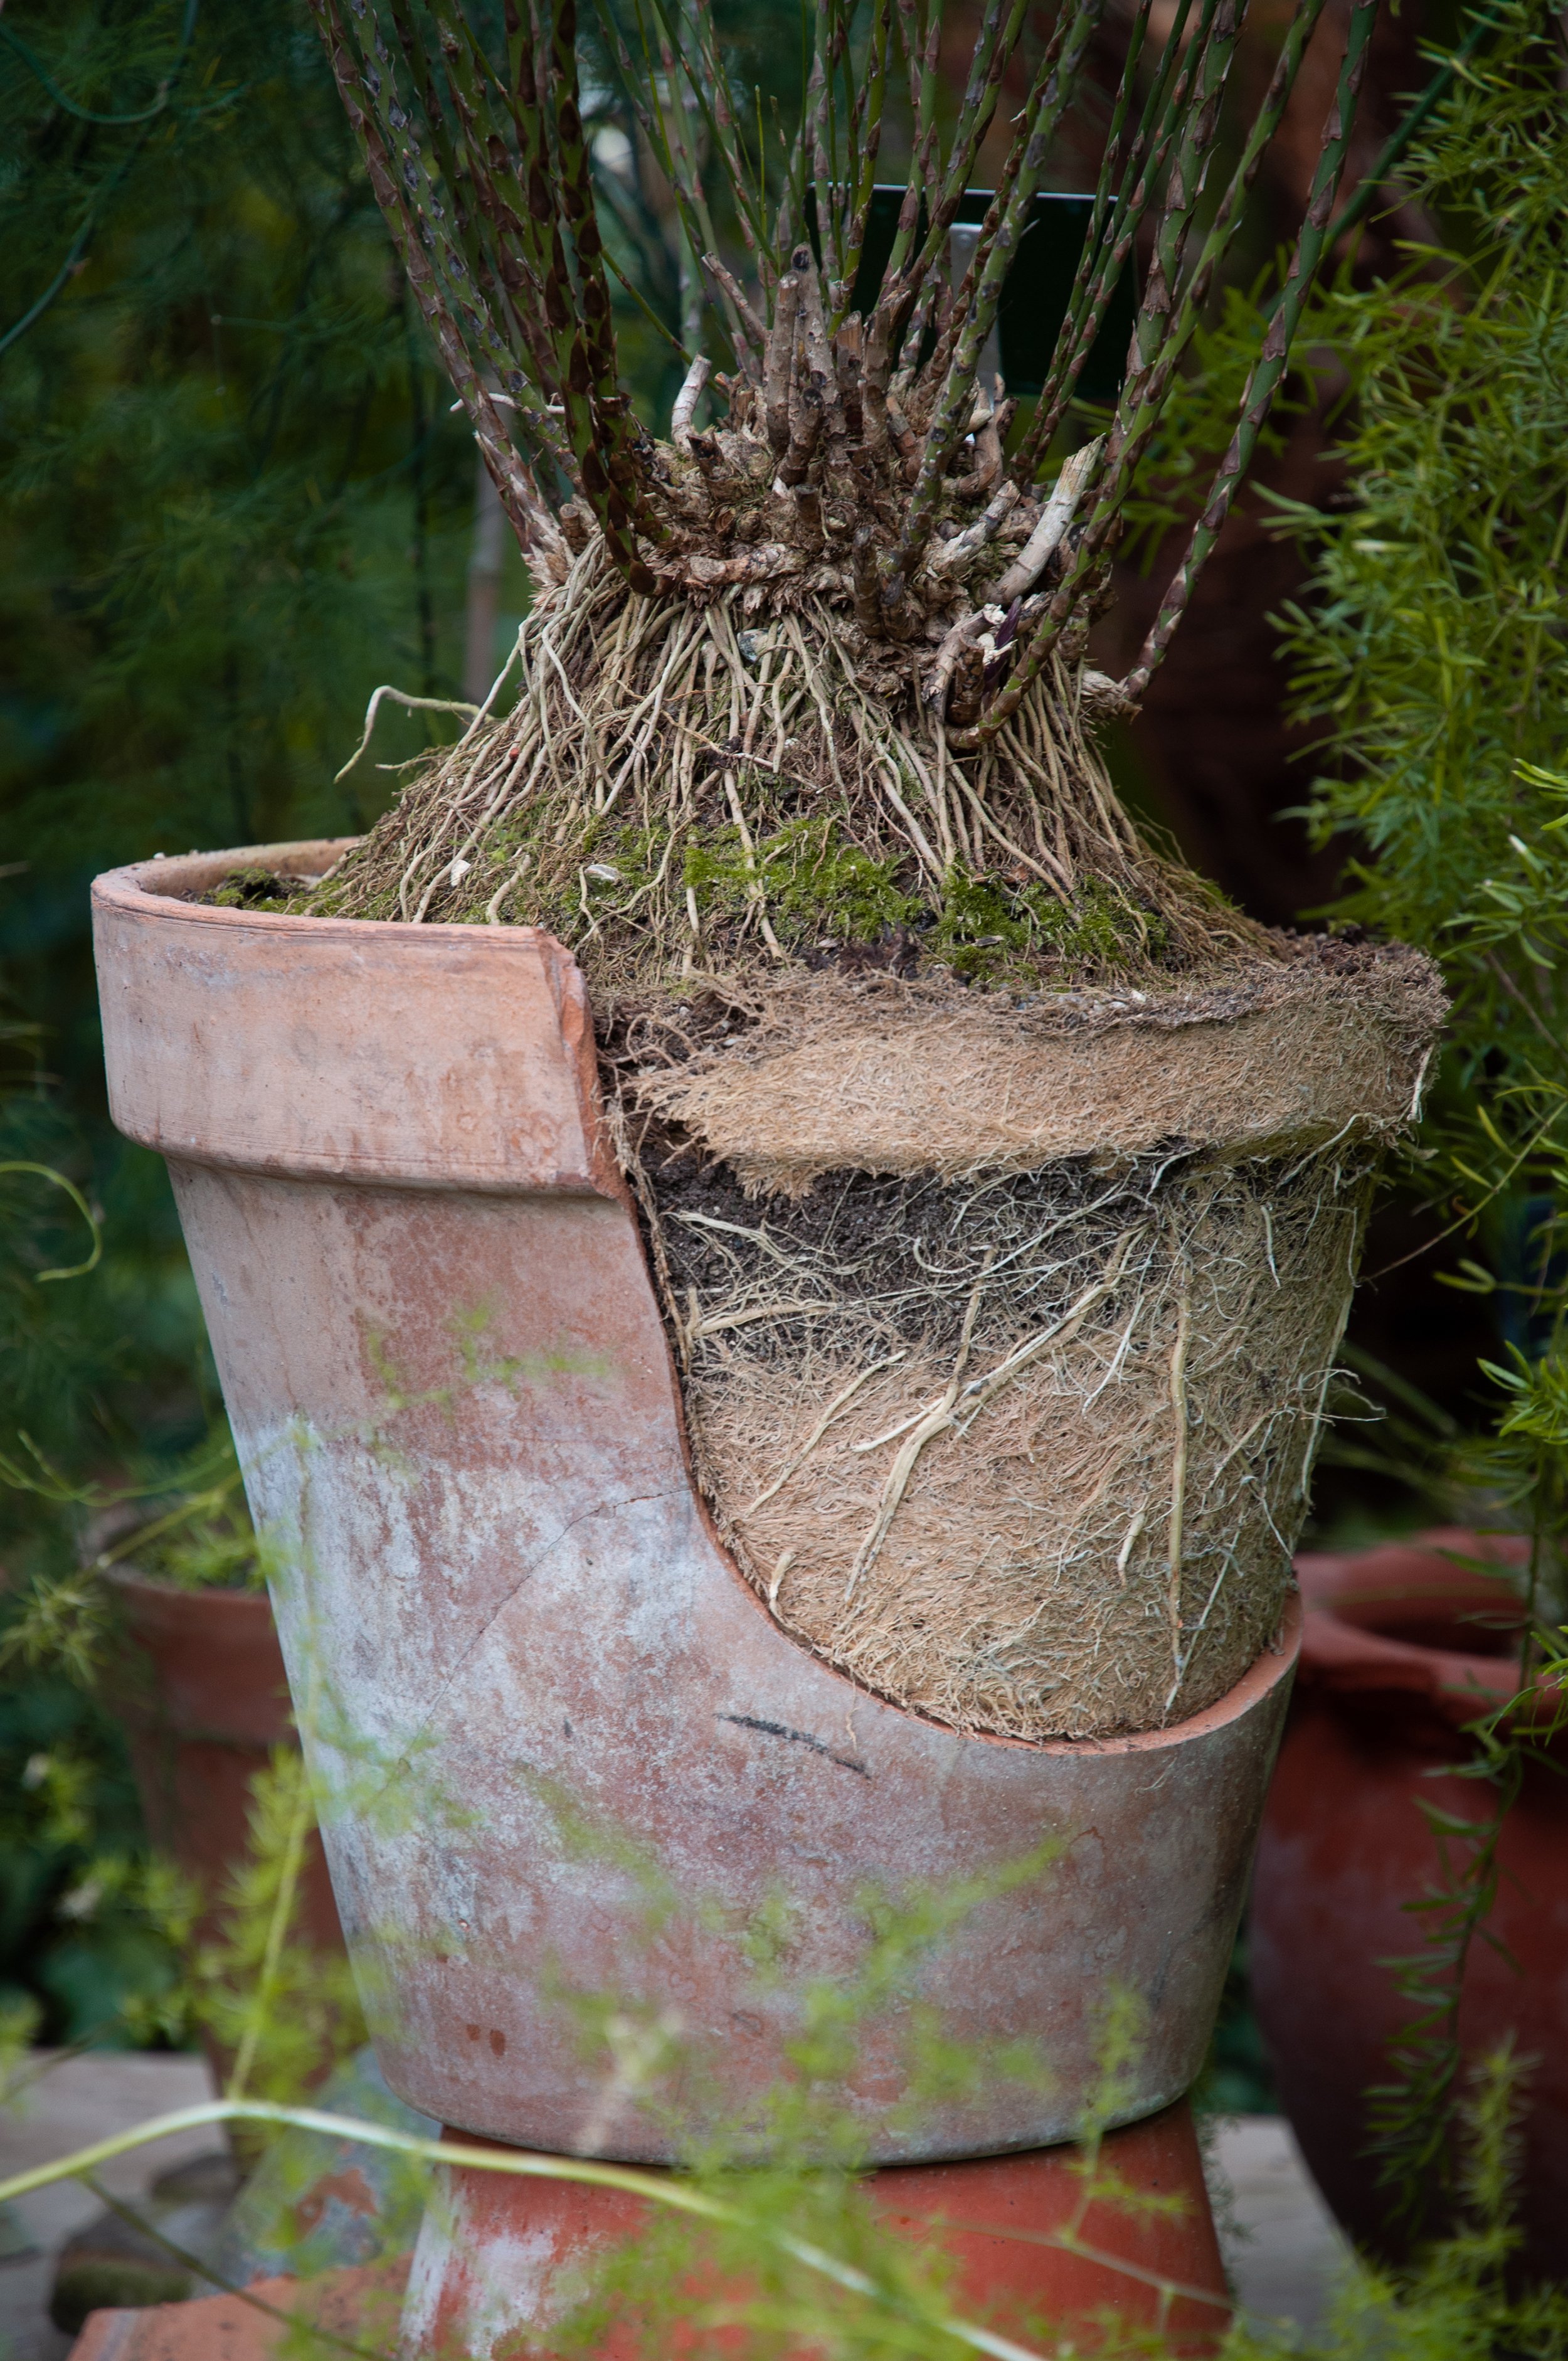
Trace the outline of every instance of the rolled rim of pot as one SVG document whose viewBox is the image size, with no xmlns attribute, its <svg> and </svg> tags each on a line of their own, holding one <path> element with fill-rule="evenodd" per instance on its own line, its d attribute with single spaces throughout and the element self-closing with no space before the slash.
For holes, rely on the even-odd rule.
<svg viewBox="0 0 1568 2361">
<path fill-rule="evenodd" d="M 1342 1696 L 1387 1694 L 1420 1698 L 1460 1730 L 1520 1697 L 1518 1642 L 1528 1620 L 1517 1575 L 1527 1565 L 1530 1546 L 1523 1536 L 1442 1526 L 1359 1552 L 1299 1554 L 1294 1564 L 1305 1608 L 1299 1678 L 1303 1686 Z M 1564 1700 L 1559 1683 L 1540 1677 L 1529 1691 L 1529 1723 L 1551 1732 L 1562 1717 Z"/>
</svg>

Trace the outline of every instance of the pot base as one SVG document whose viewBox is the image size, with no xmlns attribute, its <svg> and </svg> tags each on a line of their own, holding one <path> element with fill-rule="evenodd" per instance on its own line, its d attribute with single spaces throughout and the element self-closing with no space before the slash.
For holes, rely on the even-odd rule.
<svg viewBox="0 0 1568 2361">
<path fill-rule="evenodd" d="M 915 2246 L 940 2246 L 954 2265 L 948 2300 L 952 2313 L 1014 2338 L 1070 2331 L 1076 2350 L 1098 2350 L 1113 2317 L 1124 2334 L 1160 2330 L 1168 2354 L 1204 2357 L 1219 2351 L 1230 2321 L 1229 2297 L 1190 2108 L 1185 2099 L 1151 2118 L 1105 2136 L 1100 2167 L 1126 2194 L 1084 2205 L 1083 2152 L 1073 2145 L 942 2164 L 886 2169 L 869 2178 L 871 2202 L 887 2231 Z M 579 2301 L 592 2266 L 648 2226 L 647 2202 L 621 2191 L 449 2168 L 441 2197 L 427 2212 L 411 2276 L 399 2350 L 403 2361 L 432 2353 L 458 2352 L 489 2361 L 526 2332 L 547 2332 Z M 632 2326 L 620 2323 L 593 2346 L 594 2361 L 631 2361 L 643 2348 Z M 689 2291 L 693 2307 L 745 2300 L 743 2290 L 698 2278 Z"/>
</svg>

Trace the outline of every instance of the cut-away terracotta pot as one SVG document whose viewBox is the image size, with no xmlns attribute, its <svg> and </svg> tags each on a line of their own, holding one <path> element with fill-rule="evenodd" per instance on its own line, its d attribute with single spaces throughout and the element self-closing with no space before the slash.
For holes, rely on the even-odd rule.
<svg viewBox="0 0 1568 2361">
<path fill-rule="evenodd" d="M 634 1213 L 601 1123 L 593 1035 L 580 972 L 542 931 L 291 918 L 189 901 L 239 862 L 319 872 L 341 848 L 328 842 L 158 862 L 98 880 L 93 912 L 112 1107 L 121 1129 L 167 1156 L 253 1509 L 288 1564 L 275 1598 L 297 1715 L 323 1792 L 325 1850 L 388 2082 L 447 2125 L 510 2143 L 663 2162 L 675 2152 L 665 2120 L 576 2040 L 570 1994 L 624 1995 L 680 2033 L 700 2065 L 663 2094 L 698 2125 L 738 2117 L 779 2076 L 806 1986 L 850 1977 L 868 1943 L 867 1892 L 947 1889 L 1058 1839 L 1061 1856 L 1045 1874 L 994 1893 L 945 1936 L 866 2033 L 846 2100 L 872 2162 L 900 2164 L 1041 2148 L 1071 2136 L 1097 2084 L 1100 2012 L 1113 1985 L 1142 2001 L 1148 2032 L 1118 2117 L 1140 2122 L 1180 2098 L 1203 2059 L 1288 1690 L 1295 1622 L 1215 1704 L 1168 1729 L 1107 1740 L 1025 1742 L 960 1733 L 868 1694 L 779 1627 L 716 1539 L 689 1473 L 676 1386 Z M 913 2130 L 897 2114 L 916 2005 L 936 2006 L 952 2039 L 1031 2041 L 1049 2062 L 1050 2086 L 1002 2080 L 934 2105 Z M 764 1912 L 784 1930 L 783 1972 L 761 1978 L 745 1938 Z"/>
<path fill-rule="evenodd" d="M 1389 2079 L 1388 2047 L 1412 2015 L 1385 1961 L 1420 1951 L 1424 1921 L 1408 1908 L 1439 1883 L 1438 1843 L 1421 1804 L 1475 1821 L 1496 1809 L 1494 1789 L 1454 1774 L 1475 1752 L 1464 1727 L 1517 1693 L 1518 1587 L 1474 1561 L 1518 1562 L 1524 1544 L 1447 1528 L 1369 1551 L 1297 1560 L 1306 1609 L 1299 1685 L 1265 1817 L 1254 1887 L 1249 1955 L 1255 2005 L 1286 2110 L 1310 2167 L 1340 2221 L 1357 2241 L 1377 2253 L 1402 2252 L 1368 2147 L 1366 2090 Z M 1487 1928 L 1501 1945 L 1473 1941 L 1464 1974 L 1459 2031 L 1465 2053 L 1480 2058 L 1508 2035 L 1532 2062 L 1519 2191 L 1527 2273 L 1568 2274 L 1568 1782 L 1554 1764 L 1530 1764 L 1499 1842 L 1499 1884 Z M 1551 1751 L 1568 1771 L 1568 1746 L 1557 1740 Z M 1558 1701 L 1541 1696 L 1543 1727 Z"/>
</svg>

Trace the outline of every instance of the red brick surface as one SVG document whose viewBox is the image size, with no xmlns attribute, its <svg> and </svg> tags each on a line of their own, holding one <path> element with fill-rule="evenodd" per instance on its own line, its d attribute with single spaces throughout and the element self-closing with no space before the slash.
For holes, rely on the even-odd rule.
<svg viewBox="0 0 1568 2361">
<path fill-rule="evenodd" d="M 257 2280 L 245 2295 L 220 2293 L 182 2302 L 139 2309 L 102 2310 L 90 2315 L 70 2361 L 263 2361 L 279 2348 L 288 2320 L 302 2315 L 334 2338 L 354 2338 L 395 2327 L 406 2263 L 393 2271 L 375 2267 L 332 2273 L 305 2288 L 288 2278 Z M 322 2344 L 322 2354 L 342 2350 Z"/>
</svg>

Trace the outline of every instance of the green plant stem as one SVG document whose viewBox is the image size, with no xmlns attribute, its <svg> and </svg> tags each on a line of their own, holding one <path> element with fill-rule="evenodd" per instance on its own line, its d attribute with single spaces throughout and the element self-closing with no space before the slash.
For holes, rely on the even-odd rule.
<svg viewBox="0 0 1568 2361">
<path fill-rule="evenodd" d="M 1123 684 L 1124 695 L 1138 703 L 1185 610 L 1198 577 L 1223 529 L 1289 361 L 1295 335 L 1323 257 L 1332 242 L 1332 214 L 1347 160 L 1367 50 L 1376 17 L 1378 0 L 1354 0 L 1333 106 L 1286 284 L 1246 388 L 1241 419 L 1182 558 L 1137 660 Z"/>
<path fill-rule="evenodd" d="M 1249 381 L 1237 430 L 1137 661 L 1122 686 L 1131 700 L 1139 701 L 1184 612 L 1198 575 L 1216 542 L 1255 449 L 1257 436 L 1285 371 L 1300 314 L 1323 257 L 1366 216 L 1397 161 L 1439 103 L 1462 64 L 1497 27 L 1496 16 L 1484 11 L 1473 23 L 1465 38 L 1406 114 L 1338 216 L 1329 219 L 1347 151 L 1348 124 L 1343 110 L 1352 49 L 1348 46 L 1341 80 L 1342 132 L 1337 170 L 1324 196 L 1325 168 L 1333 160 L 1326 145 L 1287 282 L 1270 306 L 1263 352 Z"/>
<path fill-rule="evenodd" d="M 1102 0 L 1080 0 L 1070 18 L 1064 7 L 1027 114 L 1027 135 L 1008 181 L 1006 201 L 975 288 L 972 307 L 965 323 L 927 437 L 918 476 L 905 510 L 901 533 L 885 577 L 884 598 L 912 576 L 930 537 L 947 468 L 969 423 L 981 352 L 996 319 L 1003 283 L 1027 224 L 1058 127 L 1073 95 L 1084 57 L 1100 17 Z"/>
<path fill-rule="evenodd" d="M 1157 155 L 1162 108 L 1181 47 L 1192 0 L 1179 0 L 1134 138 L 1124 152 L 1123 143 L 1153 1 L 1140 0 L 1129 38 L 1122 87 L 1106 137 L 1098 182 L 1067 312 L 1029 428 L 1019 444 L 1014 463 L 1020 476 L 1030 478 L 1048 448 L 1092 345 L 1151 192 L 1150 148 Z M 1206 32 L 1201 22 L 1195 45 L 1201 53 Z"/>
<path fill-rule="evenodd" d="M 867 130 L 854 195 L 854 210 L 845 236 L 839 298 L 828 324 L 830 336 L 836 335 L 848 313 L 864 245 L 883 126 L 891 42 L 892 0 L 874 0 L 866 98 Z"/>
<path fill-rule="evenodd" d="M 1307 0 L 1291 21 L 1268 88 L 1193 269 L 1178 292 L 1188 236 L 1218 136 L 1219 110 L 1240 26 L 1230 0 L 1222 0 L 1209 48 L 1204 53 L 1171 180 L 1183 197 L 1179 213 L 1168 204 L 1150 280 L 1135 330 L 1129 373 L 1107 446 L 1094 503 L 1075 554 L 1021 662 L 975 729 L 948 735 L 954 750 L 975 751 L 1004 727 L 1047 664 L 1115 529 L 1140 461 L 1165 412 L 1177 365 L 1197 330 L 1214 277 L 1243 224 L 1245 203 L 1266 148 L 1279 126 L 1322 0 Z M 1358 0 L 1312 187 L 1315 200 L 1326 171 L 1332 171 L 1331 203 L 1343 170 L 1369 27 L 1378 0 Z M 1277 379 L 1256 386 L 1253 441 L 1266 417 Z M 1312 217 L 1311 201 L 1291 269 L 1295 279 Z M 1346 112 L 1346 80 L 1353 64 L 1352 104 Z M 1172 109 L 1182 112 L 1179 83 Z"/>
<path fill-rule="evenodd" d="M 103 1243 L 100 1226 L 82 1193 L 68 1178 L 49 1166 L 27 1160 L 0 1161 L 0 1174 L 25 1173 L 43 1178 L 65 1192 L 86 1222 L 93 1239 L 92 1250 L 87 1259 L 76 1266 L 46 1270 L 36 1274 L 38 1283 L 71 1279 L 85 1275 L 95 1268 L 101 1258 Z"/>
<path fill-rule="evenodd" d="M 1339 215 L 1333 228 L 1336 242 L 1360 223 L 1373 208 L 1382 186 L 1419 129 L 1424 125 L 1447 91 L 1461 65 L 1475 53 L 1485 38 L 1498 29 L 1499 18 L 1484 9 L 1475 19 L 1462 44 L 1451 53 L 1397 126 Z"/>
<path fill-rule="evenodd" d="M 294 1916 L 307 1843 L 315 1822 L 308 1777 L 302 1760 L 299 1770 L 298 1788 L 289 1825 L 263 1955 L 251 2000 L 245 2031 L 237 2048 L 225 2095 L 231 2101 L 243 2100 L 273 2001 L 287 1938 Z"/>
<path fill-rule="evenodd" d="M 334 0 L 308 0 L 325 45 L 342 101 L 364 156 L 373 190 L 417 302 L 456 391 L 463 401 L 522 546 L 532 547 L 539 533 L 543 516 L 533 479 L 517 451 L 448 305 L 442 278 L 426 249 L 374 112 L 361 99 L 367 87 Z M 552 415 L 526 401 L 517 413 L 550 457 L 569 472 L 576 467 L 575 456 Z M 416 186 L 428 186 L 417 155 L 413 159 Z"/>
</svg>

